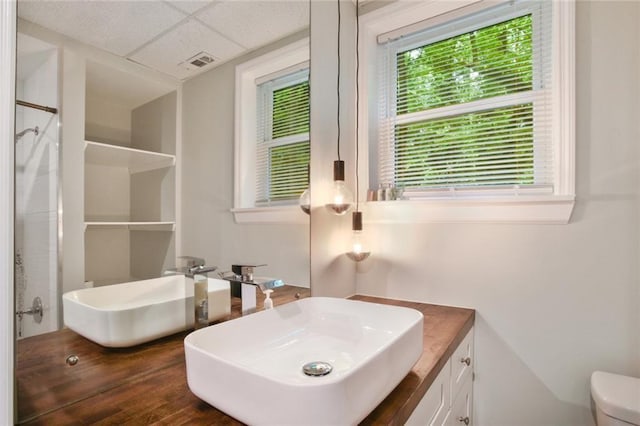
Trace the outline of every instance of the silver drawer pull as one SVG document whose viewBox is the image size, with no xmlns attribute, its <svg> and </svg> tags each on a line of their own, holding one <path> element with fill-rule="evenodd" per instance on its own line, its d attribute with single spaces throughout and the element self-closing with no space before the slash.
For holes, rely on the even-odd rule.
<svg viewBox="0 0 640 426">
<path fill-rule="evenodd" d="M 468 366 L 470 366 L 471 362 L 471 358 L 469 357 L 464 357 L 460 359 L 460 362 L 467 365 Z"/>
<path fill-rule="evenodd" d="M 470 419 L 467 415 L 467 417 L 462 417 L 462 416 L 458 418 L 458 421 L 465 424 L 465 425 L 469 425 L 470 421 Z"/>
</svg>

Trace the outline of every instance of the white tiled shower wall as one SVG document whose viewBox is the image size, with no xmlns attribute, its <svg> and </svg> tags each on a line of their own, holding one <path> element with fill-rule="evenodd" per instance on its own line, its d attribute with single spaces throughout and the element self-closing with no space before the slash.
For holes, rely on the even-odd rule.
<svg viewBox="0 0 640 426">
<path fill-rule="evenodd" d="M 36 323 L 32 316 L 25 315 L 22 320 L 16 319 L 17 334 L 20 338 L 58 330 L 58 248 L 57 244 L 58 198 L 58 138 L 59 134 L 58 115 L 25 107 L 18 106 L 16 113 L 16 132 L 39 126 L 39 134 L 27 133 L 16 144 L 16 212 L 15 241 L 16 259 L 21 259 L 22 265 L 16 265 L 16 311 L 29 309 L 35 296 L 40 296 L 44 305 L 44 315 L 41 324 Z M 17 98 L 28 102 L 54 107 L 58 107 L 58 54 L 56 48 L 45 49 L 40 48 L 18 56 Z M 28 68 L 20 71 L 21 65 Z"/>
</svg>

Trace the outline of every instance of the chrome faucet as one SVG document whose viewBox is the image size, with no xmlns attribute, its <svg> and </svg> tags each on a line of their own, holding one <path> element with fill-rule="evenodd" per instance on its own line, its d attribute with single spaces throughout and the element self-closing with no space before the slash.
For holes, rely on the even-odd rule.
<svg viewBox="0 0 640 426">
<path fill-rule="evenodd" d="M 194 316 L 194 330 L 209 326 L 208 288 L 208 279 L 206 274 L 217 269 L 215 266 L 196 265 L 189 268 L 187 273 L 185 274 L 186 286 L 192 286 L 193 290 Z"/>
<path fill-rule="evenodd" d="M 256 288 L 260 288 L 261 291 L 266 294 L 271 292 L 275 288 L 283 286 L 284 282 L 279 279 L 263 277 L 254 277 L 254 268 L 267 265 L 244 265 L 238 264 L 232 266 L 232 272 L 219 273 L 220 278 L 229 281 L 232 286 L 232 291 L 231 296 L 242 298 L 242 314 L 244 315 L 252 313 L 256 311 Z M 240 287 L 240 292 L 234 292 L 233 287 Z"/>
<path fill-rule="evenodd" d="M 208 284 L 207 273 L 215 271 L 218 267 L 214 266 L 205 266 L 205 260 L 201 258 L 186 256 L 182 256 L 177 258 L 186 261 L 186 266 L 165 271 L 165 274 L 183 274 L 185 277 L 185 282 L 186 288 L 193 287 L 194 319 L 194 328 L 197 329 L 205 327 L 209 325 L 208 299 Z"/>
<path fill-rule="evenodd" d="M 188 278 L 195 278 L 196 275 L 203 275 L 216 270 L 218 268 L 215 266 L 196 265 L 198 266 L 189 267 L 185 275 Z"/>
</svg>

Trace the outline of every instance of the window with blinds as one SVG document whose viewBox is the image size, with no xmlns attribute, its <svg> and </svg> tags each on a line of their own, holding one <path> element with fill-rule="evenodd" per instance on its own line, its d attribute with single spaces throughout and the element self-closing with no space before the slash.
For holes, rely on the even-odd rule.
<svg viewBox="0 0 640 426">
<path fill-rule="evenodd" d="M 267 205 L 288 204 L 297 199 L 308 186 L 308 178 L 307 173 L 310 153 L 309 136 L 309 95 L 308 68 L 258 84 L 258 116 L 256 163 L 256 205 Z"/>
<path fill-rule="evenodd" d="M 554 177 L 552 137 L 551 36 L 551 2 L 512 2 L 488 9 L 412 34 L 381 43 L 378 64 L 380 75 L 378 182 L 405 188 L 405 194 L 419 196 L 459 190 L 491 189 L 552 192 Z"/>
</svg>

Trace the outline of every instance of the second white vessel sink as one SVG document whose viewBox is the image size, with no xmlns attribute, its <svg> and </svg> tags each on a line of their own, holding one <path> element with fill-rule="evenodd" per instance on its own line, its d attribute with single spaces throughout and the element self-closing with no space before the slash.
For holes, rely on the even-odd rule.
<svg viewBox="0 0 640 426">
<path fill-rule="evenodd" d="M 184 276 L 178 275 L 152 279 L 77 290 L 68 292 L 63 295 L 63 314 L 65 326 L 88 339 L 105 347 L 130 347 L 194 327 L 193 283 L 187 283 Z M 228 281 L 208 277 L 209 321 L 227 318 L 230 313 L 230 289 Z"/>
<path fill-rule="evenodd" d="M 195 395 L 229 415 L 247 424 L 309 425 L 316 424 L 358 424 L 382 401 L 407 374 L 423 352 L 423 316 L 419 310 L 343 299 L 312 297 L 195 331 L 184 338 L 188 386 Z"/>
</svg>

